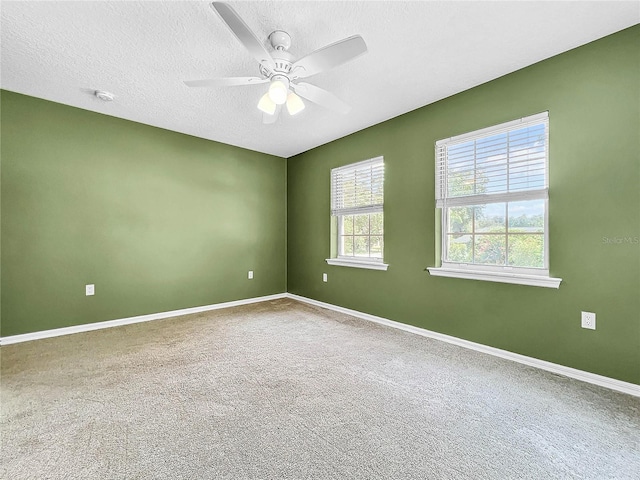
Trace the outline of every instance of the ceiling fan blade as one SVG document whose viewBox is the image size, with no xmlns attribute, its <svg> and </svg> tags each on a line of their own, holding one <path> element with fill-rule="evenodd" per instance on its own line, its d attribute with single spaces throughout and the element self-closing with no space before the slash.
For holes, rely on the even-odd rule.
<svg viewBox="0 0 640 480">
<path fill-rule="evenodd" d="M 272 124 L 276 122 L 282 109 L 282 105 L 277 105 L 276 109 L 273 115 L 270 115 L 266 113 L 263 113 L 263 124 Z"/>
<path fill-rule="evenodd" d="M 299 96 L 311 101 L 312 102 L 341 114 L 346 114 L 351 110 L 351 106 L 346 103 L 331 93 L 321 88 L 311 84 L 303 83 L 293 84 L 292 82 L 291 86 Z"/>
<path fill-rule="evenodd" d="M 359 35 L 355 35 L 326 46 L 311 53 L 292 64 L 291 73 L 292 78 L 305 78 L 331 68 L 335 67 L 353 59 L 367 52 L 367 47 L 363 38 Z"/>
<path fill-rule="evenodd" d="M 255 59 L 261 64 L 265 64 L 271 68 L 274 68 L 275 62 L 269 53 L 253 32 L 231 6 L 222 2 L 214 2 L 210 5 L 219 15 L 233 33 Z"/>
<path fill-rule="evenodd" d="M 268 82 L 270 80 L 257 77 L 229 77 L 225 78 L 208 79 L 198 80 L 188 80 L 183 82 L 190 87 L 218 87 L 231 86 L 250 85 L 264 83 Z"/>
</svg>

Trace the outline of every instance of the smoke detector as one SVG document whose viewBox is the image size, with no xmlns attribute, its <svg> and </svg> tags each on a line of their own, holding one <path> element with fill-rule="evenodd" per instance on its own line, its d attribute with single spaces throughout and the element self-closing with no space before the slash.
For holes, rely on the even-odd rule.
<svg viewBox="0 0 640 480">
<path fill-rule="evenodd" d="M 97 90 L 93 93 L 97 98 L 105 102 L 108 102 L 113 101 L 114 97 L 115 96 L 111 93 L 105 91 Z"/>
</svg>

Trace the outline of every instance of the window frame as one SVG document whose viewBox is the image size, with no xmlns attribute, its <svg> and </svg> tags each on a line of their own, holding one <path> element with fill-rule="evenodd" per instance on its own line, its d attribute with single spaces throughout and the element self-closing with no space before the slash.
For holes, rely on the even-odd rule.
<svg viewBox="0 0 640 480">
<path fill-rule="evenodd" d="M 383 216 L 383 226 L 384 224 L 384 156 L 379 156 L 331 169 L 331 194 L 330 192 L 332 229 L 331 240 L 332 247 L 331 257 L 324 260 L 330 265 L 379 270 L 387 270 L 389 265 L 384 262 L 384 225 L 381 235 L 369 233 L 368 237 L 377 236 L 382 236 L 382 257 L 347 255 L 341 254 L 341 243 L 343 235 L 343 217 L 351 215 L 368 215 L 380 212 Z M 382 195 L 382 204 L 378 205 L 373 204 L 359 207 L 347 207 L 339 209 L 336 205 L 336 175 L 353 170 L 367 165 L 373 166 L 382 165 L 383 184 Z M 369 242 L 369 256 L 372 251 Z"/>
<path fill-rule="evenodd" d="M 537 286 L 553 288 L 558 288 L 562 279 L 550 277 L 549 270 L 549 204 L 548 195 L 549 173 L 549 120 L 548 111 L 516 120 L 477 130 L 453 137 L 436 141 L 435 148 L 436 204 L 440 219 L 440 236 L 437 250 L 439 267 L 427 267 L 431 275 Z M 485 193 L 462 196 L 449 196 L 447 190 L 446 158 L 440 158 L 448 146 L 485 138 L 523 128 L 527 125 L 536 125 L 541 123 L 545 125 L 546 140 L 545 145 L 545 179 L 544 186 L 538 189 L 495 193 Z M 544 200 L 543 267 L 521 267 L 509 265 L 495 265 L 455 262 L 448 260 L 449 224 L 450 209 L 454 207 L 471 207 L 501 203 L 505 203 L 505 246 L 508 250 L 509 231 L 508 204 L 528 200 Z M 475 242 L 475 230 L 472 235 Z"/>
</svg>

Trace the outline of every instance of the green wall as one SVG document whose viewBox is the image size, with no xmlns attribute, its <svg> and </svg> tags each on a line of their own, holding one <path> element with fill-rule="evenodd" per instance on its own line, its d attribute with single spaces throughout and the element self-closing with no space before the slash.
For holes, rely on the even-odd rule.
<svg viewBox="0 0 640 480">
<path fill-rule="evenodd" d="M 286 160 L 5 91 L 1 92 L 2 226 L 2 336 L 166 311 L 284 292 L 286 287 Z M 90 282 L 96 284 L 96 296 L 86 297 L 83 287 Z M 256 271 L 254 281 L 246 278 L 249 269 Z"/>
<path fill-rule="evenodd" d="M 640 72 L 639 63 L 640 27 L 636 26 L 297 156 L 288 160 L 288 292 L 297 294 L 502 349 L 634 383 L 640 383 L 640 211 Z M 559 289 L 554 289 L 429 276 L 424 267 L 435 265 L 434 141 L 547 110 L 550 116 L 550 274 L 564 279 Z M 391 265 L 387 272 L 326 265 L 330 247 L 330 168 L 380 155 L 385 157 L 385 261 Z M 597 312 L 597 331 L 580 328 L 580 310 Z M 631 236 L 633 243 L 607 243 L 606 238 L 613 240 Z M 328 272 L 328 283 L 322 283 L 322 272 Z"/>
<path fill-rule="evenodd" d="M 1 92 L 2 233 L 2 336 L 254 297 L 286 291 L 548 361 L 640 384 L 640 243 L 614 243 L 619 239 L 640 237 L 640 70 L 638 50 L 640 27 L 637 26 L 289 159 L 269 156 L 5 91 Z M 550 113 L 550 275 L 563 278 L 560 290 L 429 276 L 424 267 L 435 265 L 434 141 L 546 110 Z M 385 260 L 391 265 L 387 272 L 326 265 L 330 247 L 329 169 L 379 155 L 385 156 Z M 597 312 L 597 331 L 580 329 L 580 310 Z M 83 295 L 86 283 L 97 285 L 94 298 Z M 255 270 L 255 280 L 245 278 L 249 269 Z M 322 272 L 329 273 L 329 283 L 322 283 Z"/>
</svg>

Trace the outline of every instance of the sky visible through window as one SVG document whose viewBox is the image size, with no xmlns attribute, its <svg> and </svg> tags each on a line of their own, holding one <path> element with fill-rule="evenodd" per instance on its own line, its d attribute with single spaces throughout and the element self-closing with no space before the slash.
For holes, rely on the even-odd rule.
<svg viewBox="0 0 640 480">
<path fill-rule="evenodd" d="M 382 156 L 371 160 L 332 169 L 332 215 L 337 216 L 338 236 L 338 257 L 357 257 L 373 259 L 381 261 L 383 254 L 384 232 L 383 219 L 384 185 L 384 165 Z"/>
<path fill-rule="evenodd" d="M 546 186 L 546 122 L 448 145 L 446 152 L 446 167 L 447 197 L 453 199 L 474 196 L 468 203 L 447 208 L 447 261 L 491 265 L 505 265 L 534 268 L 544 268 L 544 237 L 546 206 L 544 198 L 514 198 L 512 194 L 518 195 L 523 192 L 544 190 Z"/>
</svg>

